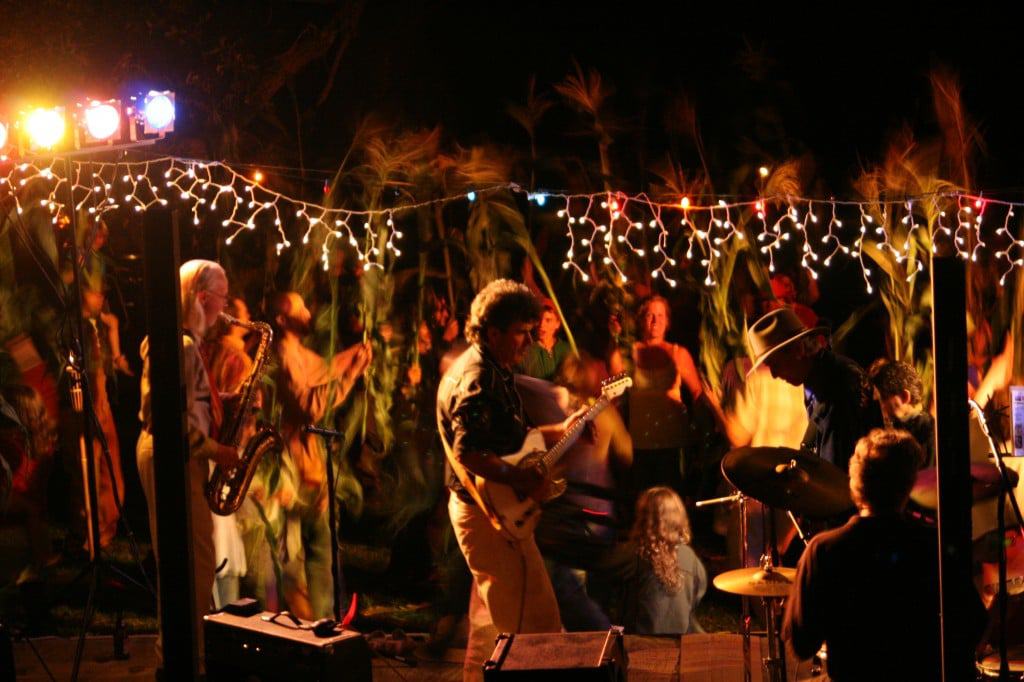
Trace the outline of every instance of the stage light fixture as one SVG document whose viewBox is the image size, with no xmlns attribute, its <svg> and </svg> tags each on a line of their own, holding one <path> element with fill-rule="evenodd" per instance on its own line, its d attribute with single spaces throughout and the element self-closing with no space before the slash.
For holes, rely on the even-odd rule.
<svg viewBox="0 0 1024 682">
<path fill-rule="evenodd" d="M 161 134 L 174 131 L 175 109 L 174 93 L 167 91 L 162 92 L 150 91 L 143 101 L 142 113 L 145 134 Z"/>
<path fill-rule="evenodd" d="M 116 136 L 121 126 L 121 116 L 120 103 L 116 101 L 102 102 L 93 100 L 86 105 L 83 116 L 85 130 L 87 134 L 87 141 L 94 142 L 104 142 Z"/>
<path fill-rule="evenodd" d="M 63 107 L 54 107 L 52 108 L 38 108 L 28 113 L 25 119 L 25 130 L 31 147 L 35 149 L 50 149 L 54 147 L 63 139 L 65 132 L 65 116 Z"/>
</svg>

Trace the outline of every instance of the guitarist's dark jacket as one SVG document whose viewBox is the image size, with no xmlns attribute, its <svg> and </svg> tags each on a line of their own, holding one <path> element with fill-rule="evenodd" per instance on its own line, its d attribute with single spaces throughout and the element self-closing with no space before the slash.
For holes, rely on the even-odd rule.
<svg viewBox="0 0 1024 682">
<path fill-rule="evenodd" d="M 444 438 L 458 459 L 463 452 L 486 452 L 501 456 L 517 452 L 524 442 L 529 426 L 523 409 L 522 400 L 516 389 L 513 373 L 502 368 L 484 348 L 475 343 L 459 356 L 446 372 L 439 385 L 437 400 L 438 421 Z M 474 504 L 473 500 L 460 483 L 450 464 L 446 463 L 446 484 L 464 502 Z"/>
</svg>

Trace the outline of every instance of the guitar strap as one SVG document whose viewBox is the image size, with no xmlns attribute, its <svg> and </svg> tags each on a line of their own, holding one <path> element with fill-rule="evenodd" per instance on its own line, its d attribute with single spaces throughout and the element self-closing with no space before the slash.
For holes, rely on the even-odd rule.
<svg viewBox="0 0 1024 682">
<path fill-rule="evenodd" d="M 502 524 L 496 515 L 484 501 L 480 492 L 473 480 L 473 476 L 457 460 L 452 449 L 447 440 L 446 435 L 441 423 L 440 415 L 438 415 L 437 422 L 438 431 L 447 459 L 460 483 L 487 517 L 492 526 L 498 531 L 502 531 Z"/>
</svg>

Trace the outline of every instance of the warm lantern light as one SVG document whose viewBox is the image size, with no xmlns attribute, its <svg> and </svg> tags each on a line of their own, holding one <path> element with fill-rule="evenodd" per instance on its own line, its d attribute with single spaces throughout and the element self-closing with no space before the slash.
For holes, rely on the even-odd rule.
<svg viewBox="0 0 1024 682">
<path fill-rule="evenodd" d="M 86 131 L 94 140 L 103 141 L 115 136 L 120 128 L 121 116 L 119 109 L 112 104 L 93 101 L 86 109 L 84 115 Z"/>
<path fill-rule="evenodd" d="M 175 106 L 173 93 L 152 91 L 144 98 L 143 115 L 147 133 L 169 132 L 173 130 L 173 126 L 175 119 Z"/>
<path fill-rule="evenodd" d="M 63 109 L 59 108 L 46 109 L 40 108 L 31 112 L 27 117 L 25 123 L 26 132 L 33 147 L 49 149 L 58 144 L 65 134 L 65 123 Z"/>
</svg>

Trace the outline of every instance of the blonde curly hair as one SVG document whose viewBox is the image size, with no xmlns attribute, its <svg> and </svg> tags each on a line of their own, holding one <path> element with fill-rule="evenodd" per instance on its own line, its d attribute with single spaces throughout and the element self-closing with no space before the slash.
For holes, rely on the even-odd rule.
<svg viewBox="0 0 1024 682">
<path fill-rule="evenodd" d="M 632 539 L 637 544 L 639 556 L 650 563 L 655 576 L 670 594 L 678 592 L 684 580 L 677 559 L 677 549 L 680 544 L 689 544 L 691 540 L 691 530 L 687 513 L 681 499 L 671 488 L 660 486 L 645 490 L 638 499 L 635 519 L 631 534 Z"/>
</svg>

